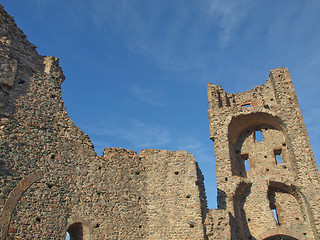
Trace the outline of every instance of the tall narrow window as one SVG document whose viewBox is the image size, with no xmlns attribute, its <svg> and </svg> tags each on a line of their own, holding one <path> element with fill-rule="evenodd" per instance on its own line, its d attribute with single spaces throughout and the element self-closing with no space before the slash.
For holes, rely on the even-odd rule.
<svg viewBox="0 0 320 240">
<path fill-rule="evenodd" d="M 76 223 L 74 223 L 68 228 L 67 233 L 66 240 L 83 240 L 83 228 L 82 223 L 78 222 Z"/>
<path fill-rule="evenodd" d="M 242 107 L 251 107 L 251 104 L 249 103 L 245 103 L 240 106 Z"/>
<path fill-rule="evenodd" d="M 249 155 L 247 154 L 243 154 L 242 153 L 241 158 L 243 162 L 245 171 L 249 171 L 250 170 L 249 161 Z"/>
<path fill-rule="evenodd" d="M 271 210 L 273 214 L 273 216 L 278 226 L 279 225 L 280 225 L 277 212 L 276 208 L 275 208 L 271 209 Z"/>
<path fill-rule="evenodd" d="M 66 240 L 70 240 L 70 235 L 67 231 L 66 236 Z"/>
<path fill-rule="evenodd" d="M 248 159 L 246 159 L 245 161 L 244 159 L 245 170 L 248 171 L 250 170 Z"/>
<path fill-rule="evenodd" d="M 257 142 L 261 142 L 263 139 L 263 135 L 261 131 L 262 130 L 257 130 L 259 131 L 255 131 L 254 137 L 255 135 L 255 139 Z"/>
<path fill-rule="evenodd" d="M 277 149 L 279 150 L 274 150 L 274 154 L 276 163 L 278 166 L 278 164 L 282 164 L 283 163 L 281 155 L 281 151 L 282 153 L 281 149 Z"/>
</svg>

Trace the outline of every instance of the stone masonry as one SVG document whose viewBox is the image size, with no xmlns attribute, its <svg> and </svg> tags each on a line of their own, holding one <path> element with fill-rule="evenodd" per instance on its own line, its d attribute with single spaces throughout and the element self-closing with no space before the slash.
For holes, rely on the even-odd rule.
<svg viewBox="0 0 320 240">
<path fill-rule="evenodd" d="M 215 146 L 215 158 L 217 170 L 218 205 L 221 222 L 226 224 L 230 230 L 227 239 L 319 239 L 320 223 L 319 206 L 320 202 L 319 193 L 319 174 L 293 86 L 288 70 L 284 68 L 278 68 L 270 71 L 270 79 L 263 85 L 258 86 L 250 91 L 234 94 L 228 94 L 218 85 L 208 84 L 209 110 L 209 120 L 211 136 Z M 216 212 L 211 210 L 210 215 L 215 219 Z M 206 218 L 210 223 L 215 221 Z M 216 236 L 213 228 L 212 235 Z"/>
<path fill-rule="evenodd" d="M 320 239 L 319 175 L 293 86 L 287 69 L 280 68 L 272 70 L 266 83 L 247 92 L 228 95 L 219 85 L 208 84 L 209 110 L 209 119 L 211 138 L 214 142 L 217 171 L 218 209 L 207 209 L 207 205 L 202 173 L 192 155 L 185 151 L 174 151 L 147 149 L 139 153 L 121 148 L 106 148 L 102 156 L 97 156 L 90 139 L 69 119 L 62 100 L 61 87 L 64 77 L 57 58 L 38 55 L 36 47 L 27 40 L 25 35 L 16 25 L 12 17 L 0 5 L 0 239 L 65 239 L 67 231 L 73 239 L 95 240 L 110 239 L 204 239 Z"/>
</svg>

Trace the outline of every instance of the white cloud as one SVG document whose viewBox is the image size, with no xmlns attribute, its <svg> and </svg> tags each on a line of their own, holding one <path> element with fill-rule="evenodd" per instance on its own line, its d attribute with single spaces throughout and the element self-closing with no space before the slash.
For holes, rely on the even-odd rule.
<svg viewBox="0 0 320 240">
<path fill-rule="evenodd" d="M 208 149 L 204 148 L 203 147 L 203 143 L 194 138 L 189 136 L 189 137 L 182 138 L 178 140 L 177 148 L 181 150 L 185 149 L 189 151 L 190 152 L 202 152 Z"/>
<path fill-rule="evenodd" d="M 47 5 L 49 1 L 47 0 L 34 0 L 34 2 L 37 7 L 37 8 L 42 9 L 47 6 Z"/>
<path fill-rule="evenodd" d="M 213 23 L 220 28 L 220 32 L 219 36 L 223 47 L 227 46 L 231 40 L 236 34 L 236 31 L 241 24 L 241 22 L 247 15 L 252 5 L 252 1 L 246 0 L 242 0 L 238 1 L 234 0 L 208 0 L 207 3 L 208 5 L 207 12 L 212 19 Z"/>
<path fill-rule="evenodd" d="M 171 140 L 169 131 L 165 127 L 158 124 L 150 123 L 145 123 L 139 120 L 131 119 L 129 126 L 121 126 L 112 124 L 107 122 L 98 126 L 93 127 L 91 126 L 85 127 L 85 131 L 89 133 L 91 136 L 96 135 L 103 135 L 116 138 L 121 139 L 130 143 L 133 147 L 141 149 L 142 148 L 157 148 L 169 143 Z"/>
<path fill-rule="evenodd" d="M 182 138 L 178 138 L 176 142 L 176 149 L 179 150 L 186 150 L 194 155 L 196 160 L 197 161 L 203 164 L 204 163 L 213 163 L 213 146 L 209 143 L 209 147 L 204 145 L 203 142 L 200 141 L 196 138 L 191 135 L 188 135 Z"/>
<path fill-rule="evenodd" d="M 137 120 L 133 120 L 132 123 L 132 128 L 128 130 L 130 131 L 124 133 L 123 136 L 134 144 L 135 146 L 143 148 L 150 147 L 154 147 L 161 146 L 170 142 L 170 135 L 169 131 L 162 126 L 153 124 L 147 124 Z"/>
<path fill-rule="evenodd" d="M 188 1 L 176 0 L 178 1 L 145 1 L 111 0 L 107 1 L 103 0 L 94 0 L 91 9 L 91 15 L 96 27 L 104 31 L 104 29 L 112 29 L 119 34 L 122 42 L 132 51 L 149 58 L 161 68 L 166 70 L 175 71 L 186 71 L 192 69 L 205 69 L 209 61 L 206 57 L 211 56 L 207 51 L 214 46 L 219 45 L 226 47 L 235 36 L 238 28 L 247 14 L 251 5 L 249 0 L 244 0 L 240 1 L 234 0 L 222 0 Z M 219 33 L 211 34 L 216 31 Z"/>
<path fill-rule="evenodd" d="M 134 86 L 135 87 L 130 88 L 129 90 L 133 95 L 135 98 L 140 99 L 140 100 L 151 104 L 155 106 L 162 107 L 164 106 L 159 99 L 159 95 L 161 94 L 160 90 L 151 89 Z"/>
<path fill-rule="evenodd" d="M 318 107 L 314 107 L 316 108 L 308 108 L 307 110 L 303 111 L 303 117 L 306 125 L 308 125 L 308 130 L 312 136 L 319 136 L 320 134 L 320 125 L 319 121 L 320 117 L 320 108 Z"/>
</svg>

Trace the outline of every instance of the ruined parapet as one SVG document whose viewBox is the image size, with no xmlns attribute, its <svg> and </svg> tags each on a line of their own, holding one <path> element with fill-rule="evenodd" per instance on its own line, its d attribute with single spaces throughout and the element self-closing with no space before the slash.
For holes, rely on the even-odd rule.
<svg viewBox="0 0 320 240">
<path fill-rule="evenodd" d="M 149 232 L 145 239 L 204 239 L 204 221 L 206 213 L 206 201 L 203 186 L 203 178 L 191 153 L 184 151 L 171 152 L 173 151 L 148 149 L 140 151 L 140 156 L 144 162 L 145 172 L 147 176 L 145 183 L 147 195 L 146 194 L 148 220 L 147 224 Z"/>
<path fill-rule="evenodd" d="M 319 175 L 292 83 L 287 69 L 275 69 L 270 72 L 270 79 L 264 84 L 244 93 L 228 94 L 219 86 L 208 84 L 210 133 L 215 145 L 218 193 L 218 209 L 207 211 L 206 200 L 202 174 L 192 155 L 185 151 L 172 151 L 148 149 L 139 153 L 121 148 L 106 148 L 102 156 L 97 157 L 90 139 L 69 118 L 64 106 L 60 87 L 64 77 L 57 58 L 38 55 L 34 47 L 6 12 L 0 7 L 0 195 L 0 239 L 65 239 L 67 230 L 72 238 L 85 239 L 268 239 L 318 239 L 320 226 L 319 205 Z M 262 139 L 258 139 L 258 133 L 262 135 Z M 272 210 L 278 216 L 273 217 Z"/>
<path fill-rule="evenodd" d="M 230 220 L 231 220 L 228 213 L 225 209 L 210 209 L 207 214 L 206 221 L 205 220 L 206 234 L 208 240 L 214 240 L 218 239 L 221 240 L 225 240 L 230 239 L 231 227 Z"/>
<path fill-rule="evenodd" d="M 62 100 L 61 85 L 64 77 L 58 58 L 38 55 L 33 44 L 29 42 L 10 16 L 0 6 L 0 150 L 0 221 L 1 239 L 65 239 L 67 231 L 75 239 L 204 239 L 204 221 L 206 213 L 206 202 L 203 183 L 203 177 L 192 155 L 186 152 L 174 152 L 162 150 L 142 150 L 140 155 L 133 151 L 120 148 L 106 148 L 102 156 L 97 156 L 89 137 L 76 127 L 67 114 Z"/>
<path fill-rule="evenodd" d="M 284 236 L 290 232 L 292 237 L 299 235 L 304 236 L 303 239 L 316 239 L 318 235 L 318 207 L 315 207 L 319 185 L 319 175 L 310 144 L 288 69 L 278 68 L 270 71 L 270 77 L 264 85 L 257 86 L 250 91 L 232 94 L 227 93 L 218 85 L 208 84 L 209 110 L 209 119 L 211 138 L 214 142 L 217 173 L 218 199 L 218 207 L 227 210 L 234 220 L 230 234 L 233 239 L 259 239 L 260 232 L 266 238 L 270 231 L 282 232 Z M 272 210 L 277 215 L 276 220 L 273 216 Z"/>
<path fill-rule="evenodd" d="M 13 238 L 18 239 L 62 239 L 65 235 L 66 223 L 72 212 L 73 206 L 77 204 L 80 193 L 76 191 L 75 178 L 77 174 L 75 166 L 79 168 L 96 156 L 89 138 L 76 127 L 68 116 L 61 98 L 62 94 L 60 87 L 64 77 L 57 58 L 38 55 L 33 44 L 29 42 L 24 34 L 16 25 L 12 18 L 0 6 L 0 51 L 1 70 L 0 79 L 0 157 L 1 161 L 0 170 L 0 213 L 1 239 Z"/>
</svg>

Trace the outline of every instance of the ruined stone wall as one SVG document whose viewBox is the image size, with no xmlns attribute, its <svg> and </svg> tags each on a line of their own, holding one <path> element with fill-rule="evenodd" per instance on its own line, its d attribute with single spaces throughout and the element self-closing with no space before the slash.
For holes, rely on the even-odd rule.
<svg viewBox="0 0 320 240">
<path fill-rule="evenodd" d="M 1 239 L 65 239 L 66 231 L 82 239 L 201 239 L 205 238 L 204 221 L 206 213 L 206 202 L 203 183 L 203 177 L 192 155 L 186 152 L 175 152 L 160 150 L 144 150 L 139 154 L 131 150 L 106 148 L 102 156 L 97 157 L 90 139 L 69 119 L 61 97 L 61 84 L 64 78 L 58 59 L 38 55 L 34 47 L 10 17 L 0 6 L 0 65 L 0 214 Z"/>
<path fill-rule="evenodd" d="M 270 71 L 270 79 L 263 85 L 257 86 L 253 90 L 241 93 L 231 94 L 226 93 L 219 85 L 208 84 L 209 110 L 209 118 L 211 138 L 214 142 L 217 173 L 218 199 L 218 207 L 227 211 L 230 215 L 231 230 L 229 234 L 232 239 L 261 239 L 278 234 L 304 239 L 317 239 L 319 235 L 319 206 L 319 175 L 301 113 L 288 70 L 284 68 L 278 68 Z M 276 212 L 278 219 L 274 218 L 272 211 Z M 257 137 L 260 133 L 262 138 Z"/>
<path fill-rule="evenodd" d="M 144 149 L 138 154 L 131 150 L 106 148 L 102 157 L 97 157 L 78 173 L 76 184 L 77 191 L 81 193 L 78 204 L 72 209 L 72 222 L 87 222 L 88 230 L 87 236 L 93 239 L 204 239 L 204 220 L 206 209 L 206 203 L 203 185 L 203 178 L 192 155 L 186 152 L 175 152 L 163 150 Z"/>
<path fill-rule="evenodd" d="M 46 57 L 38 55 L 34 46 L 26 40 L 26 36 L 19 30 L 10 16 L 8 16 L 1 7 L 0 12 L 1 35 L 0 40 L 1 54 L 0 58 L 1 62 L 0 119 L 0 147 L 1 151 L 0 186 L 1 191 L 0 196 L 1 215 L 0 220 L 2 240 L 7 234 L 16 239 L 45 239 L 62 238 L 65 234 L 66 222 L 79 196 L 79 192 L 76 191 L 73 176 L 75 172 L 75 167 L 85 163 L 96 156 L 93 146 L 88 137 L 79 130 L 68 117 L 61 99 L 61 92 L 60 87 L 64 78 L 57 59 L 53 57 Z M 47 226 L 51 226 L 49 231 Z"/>
<path fill-rule="evenodd" d="M 79 202 L 74 207 L 72 211 L 73 216 L 69 225 L 74 222 L 82 222 L 88 229 L 85 235 L 86 239 L 145 239 L 147 215 L 146 216 L 145 183 L 145 177 L 143 163 L 136 152 L 119 148 L 106 148 L 102 157 L 98 157 L 92 160 L 88 165 L 81 168 L 77 166 L 76 186 L 77 190 L 80 194 Z"/>
<path fill-rule="evenodd" d="M 191 154 L 184 151 L 177 152 L 149 149 L 138 153 L 120 148 L 106 148 L 102 156 L 97 156 L 90 140 L 69 118 L 61 98 L 61 85 L 64 77 L 57 58 L 40 56 L 10 16 L 0 6 L 0 221 L 1 239 L 65 239 L 66 231 L 79 239 L 266 239 L 270 237 L 285 239 L 320 239 L 319 192 L 320 188 L 318 171 L 288 70 L 281 68 L 271 70 L 269 80 L 264 84 L 244 93 L 228 94 L 218 85 L 208 84 L 210 134 L 215 146 L 218 194 L 218 209 L 208 210 L 201 171 Z M 258 133 L 264 137 L 259 141 Z M 278 215 L 274 219 L 272 210 Z"/>
<path fill-rule="evenodd" d="M 225 209 L 209 209 L 208 213 L 207 214 L 205 223 L 206 231 L 206 236 L 208 240 L 219 239 L 221 240 L 226 239 L 224 240 L 230 239 L 231 227 L 230 221 L 229 214 Z"/>
<path fill-rule="evenodd" d="M 159 150 L 150 150 L 142 150 L 140 155 L 145 163 L 145 171 L 147 175 L 146 184 L 147 196 L 146 194 L 148 222 L 146 224 L 150 230 L 147 239 L 204 239 L 204 226 L 203 224 L 206 212 L 206 201 L 204 193 L 202 173 L 198 173 L 199 169 L 194 160 L 193 156 L 185 151 L 175 152 Z"/>
</svg>

